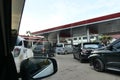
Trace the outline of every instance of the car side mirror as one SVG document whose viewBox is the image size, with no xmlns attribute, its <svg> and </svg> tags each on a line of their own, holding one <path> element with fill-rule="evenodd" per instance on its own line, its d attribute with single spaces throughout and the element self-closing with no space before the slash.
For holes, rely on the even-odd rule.
<svg viewBox="0 0 120 80">
<path fill-rule="evenodd" d="M 32 57 L 27 59 L 23 61 L 22 62 L 20 68 L 20 75 L 22 79 L 23 80 L 36 80 L 44 78 L 52 75 L 56 73 L 58 69 L 57 67 L 57 63 L 55 59 L 51 58 L 39 57 Z"/>
</svg>

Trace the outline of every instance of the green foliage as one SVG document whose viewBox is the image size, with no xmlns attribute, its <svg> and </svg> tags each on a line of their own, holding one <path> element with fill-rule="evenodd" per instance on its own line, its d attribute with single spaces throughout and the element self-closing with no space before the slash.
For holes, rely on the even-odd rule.
<svg viewBox="0 0 120 80">
<path fill-rule="evenodd" d="M 100 38 L 100 40 L 105 46 L 109 44 L 112 39 L 112 37 L 107 35 L 102 35 Z"/>
</svg>

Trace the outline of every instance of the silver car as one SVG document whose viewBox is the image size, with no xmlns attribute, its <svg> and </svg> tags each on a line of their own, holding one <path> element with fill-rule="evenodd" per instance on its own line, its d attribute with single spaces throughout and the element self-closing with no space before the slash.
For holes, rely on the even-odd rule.
<svg viewBox="0 0 120 80">
<path fill-rule="evenodd" d="M 73 48 L 72 44 L 62 43 L 60 43 L 56 45 L 56 50 L 55 50 L 57 54 L 65 54 L 72 53 L 73 52 Z"/>
</svg>

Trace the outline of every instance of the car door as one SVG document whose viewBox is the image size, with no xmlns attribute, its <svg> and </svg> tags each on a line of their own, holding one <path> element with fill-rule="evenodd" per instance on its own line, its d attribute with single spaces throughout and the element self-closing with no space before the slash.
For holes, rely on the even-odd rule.
<svg viewBox="0 0 120 80">
<path fill-rule="evenodd" d="M 105 58 L 107 62 L 107 67 L 110 68 L 120 69 L 120 42 L 117 43 L 113 45 L 112 46 L 112 47 L 111 51 L 106 54 Z"/>
</svg>

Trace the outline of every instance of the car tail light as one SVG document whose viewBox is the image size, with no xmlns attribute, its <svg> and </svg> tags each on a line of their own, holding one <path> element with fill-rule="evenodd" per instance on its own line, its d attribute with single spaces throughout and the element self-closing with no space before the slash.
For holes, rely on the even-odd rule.
<svg viewBox="0 0 120 80">
<path fill-rule="evenodd" d="M 18 57 L 20 53 L 20 49 L 19 48 L 15 48 L 13 52 L 13 56 L 16 57 Z"/>
</svg>

